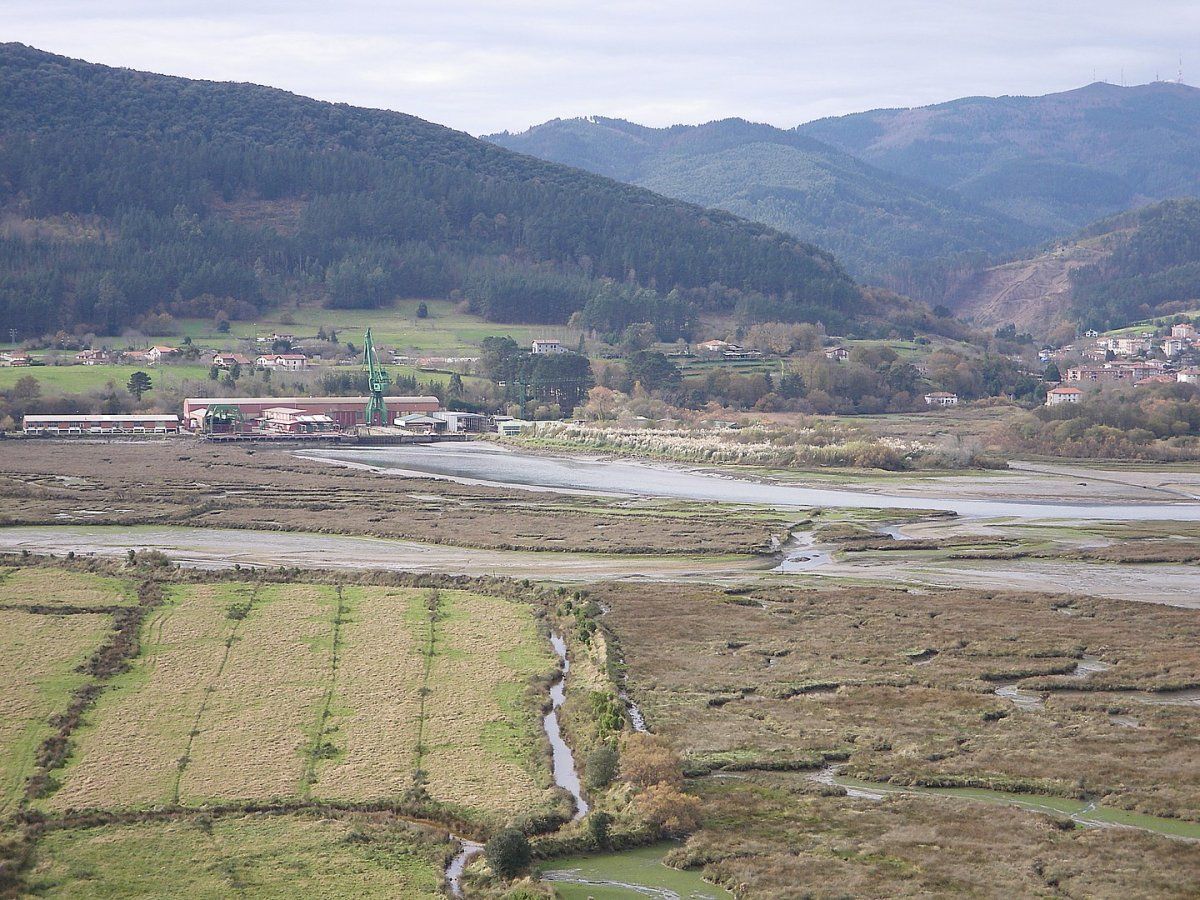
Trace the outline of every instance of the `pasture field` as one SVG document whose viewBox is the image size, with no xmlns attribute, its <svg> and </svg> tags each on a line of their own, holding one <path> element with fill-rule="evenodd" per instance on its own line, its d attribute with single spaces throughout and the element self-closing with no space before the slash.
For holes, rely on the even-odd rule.
<svg viewBox="0 0 1200 900">
<path fill-rule="evenodd" d="M 405 299 L 390 307 L 373 310 L 339 310 L 313 306 L 283 307 L 268 311 L 257 323 L 231 322 L 229 334 L 218 334 L 209 319 L 179 319 L 182 334 L 205 346 L 232 347 L 238 338 L 251 338 L 278 333 L 294 334 L 299 338 L 313 338 L 320 327 L 336 329 L 340 341 L 360 347 L 365 328 L 372 328 L 374 341 L 402 352 L 436 355 L 478 355 L 479 344 L 487 336 L 509 336 L 526 347 L 533 338 L 546 337 L 558 338 L 573 344 L 580 334 L 563 326 L 490 323 L 477 316 L 456 311 L 454 302 L 447 300 L 426 300 L 428 318 L 416 318 L 420 299 Z"/>
<path fill-rule="evenodd" d="M 588 592 L 613 610 L 608 616 L 630 668 L 630 687 L 653 728 L 675 740 L 694 770 L 819 767 L 829 760 L 844 761 L 847 774 L 901 783 L 972 786 L 1093 799 L 1107 806 L 1200 821 L 1200 765 L 1193 751 L 1200 734 L 1200 704 L 1174 692 L 1200 687 L 1200 620 L 1193 610 L 1085 598 L 968 590 L 908 591 L 876 587 L 806 590 L 772 586 L 727 592 L 714 588 L 663 585 L 651 592 L 628 585 L 611 585 Z M 1030 702 L 1018 707 L 1009 689 L 1029 694 Z"/>
<path fill-rule="evenodd" d="M 551 784 L 547 762 L 542 756 L 538 706 L 525 695 L 527 686 L 532 678 L 548 679 L 555 669 L 554 656 L 527 609 L 502 598 L 442 590 L 428 684 L 422 755 L 428 790 L 435 798 L 463 806 L 514 813 L 538 804 Z"/>
<path fill-rule="evenodd" d="M 201 818 L 49 831 L 38 844 L 34 863 L 26 878 L 30 895 L 59 898 L 133 898 L 190 897 L 207 900 L 236 896 L 263 898 L 402 898 L 408 900 L 442 897 L 442 860 L 449 843 L 425 831 L 399 823 L 367 819 L 248 815 L 210 820 Z"/>
<path fill-rule="evenodd" d="M 228 656 L 213 681 L 214 689 L 196 719 L 197 733 L 188 750 L 189 761 L 179 783 L 179 799 L 186 803 L 253 798 L 295 797 L 305 772 L 310 730 L 317 719 L 329 676 L 337 601 L 335 588 L 325 585 L 290 584 L 265 586 L 252 592 L 244 620 L 235 622 Z"/>
<path fill-rule="evenodd" d="M 318 765 L 312 791 L 316 797 L 357 800 L 399 796 L 412 787 L 416 762 L 415 737 L 421 714 L 420 687 L 424 673 L 423 639 L 427 626 L 421 592 L 412 589 L 345 587 L 343 593 L 348 609 L 341 631 L 341 643 L 333 699 L 322 734 L 313 737 L 330 747 L 334 756 Z"/>
<path fill-rule="evenodd" d="M 514 815 L 547 800 L 549 784 L 535 702 L 526 695 L 529 679 L 553 671 L 553 659 L 528 607 L 504 599 L 460 591 L 441 591 L 437 616 L 430 615 L 426 590 L 304 584 L 219 583 L 174 585 L 169 601 L 151 614 L 144 625 L 142 650 L 128 671 L 116 677 L 73 738 L 74 752 L 59 777 L 62 786 L 42 803 L 52 813 L 81 808 L 120 809 L 246 801 L 299 801 L 311 796 L 336 801 L 396 801 L 418 784 L 417 769 L 426 770 L 429 797 L 484 817 Z"/>
<path fill-rule="evenodd" d="M 75 750 L 60 778 L 63 786 L 44 802 L 49 809 L 139 807 L 168 803 L 176 798 L 181 774 L 181 759 L 186 758 L 198 717 L 222 682 L 223 669 L 241 621 L 229 619 L 229 609 L 246 604 L 253 595 L 253 587 L 245 583 L 175 586 L 167 603 L 149 617 L 143 629 L 141 653 L 127 672 L 117 677 L 86 718 L 86 725 L 74 736 Z M 247 761 L 239 759 L 228 775 L 235 777 Z"/>
<path fill-rule="evenodd" d="M 42 607 L 104 608 L 132 605 L 137 600 L 129 585 L 113 577 L 92 573 L 68 572 L 52 567 L 25 566 L 12 568 L 0 568 L 0 605 L 7 606 L 12 605 Z"/>
<path fill-rule="evenodd" d="M 85 682 L 87 676 L 78 670 L 79 665 L 103 640 L 111 621 L 110 617 L 99 613 L 84 613 L 72 615 L 46 615 L 15 609 L 0 609 L 0 814 L 7 815 L 23 795 L 26 778 L 33 772 L 38 745 L 52 733 L 49 717 L 66 707 L 71 692 Z M 17 580 L 11 575 L 0 582 L 0 601 L 13 602 L 8 588 Z"/>
<path fill-rule="evenodd" d="M 0 390 L 10 388 L 23 377 L 31 376 L 39 382 L 43 394 L 72 394 L 104 389 L 110 380 L 119 391 L 123 392 L 131 374 L 138 371 L 146 372 L 152 378 L 153 388 L 145 394 L 151 401 L 160 388 L 180 386 L 184 380 L 207 380 L 209 366 L 205 364 L 169 364 L 160 366 L 134 365 L 97 365 L 93 366 L 73 365 L 0 368 Z"/>
</svg>

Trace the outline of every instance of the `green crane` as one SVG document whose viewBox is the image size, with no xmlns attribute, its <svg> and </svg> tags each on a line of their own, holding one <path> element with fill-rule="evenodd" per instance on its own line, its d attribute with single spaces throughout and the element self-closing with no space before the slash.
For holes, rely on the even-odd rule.
<svg viewBox="0 0 1200 900">
<path fill-rule="evenodd" d="M 373 343 L 371 329 L 367 328 L 364 339 L 364 364 L 368 370 L 368 384 L 370 396 L 366 409 L 365 421 L 367 425 L 389 425 L 388 414 L 385 401 L 385 395 L 390 383 L 388 375 L 379 364 L 378 356 Z"/>
</svg>

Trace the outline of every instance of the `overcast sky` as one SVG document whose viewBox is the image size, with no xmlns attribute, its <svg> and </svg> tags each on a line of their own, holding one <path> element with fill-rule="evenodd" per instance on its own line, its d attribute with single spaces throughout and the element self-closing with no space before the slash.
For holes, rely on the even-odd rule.
<svg viewBox="0 0 1200 900">
<path fill-rule="evenodd" d="M 968 95 L 1038 94 L 1067 89 L 1098 80 L 1134 83 L 1175 78 L 1182 53 L 1185 82 L 1200 83 L 1200 3 L 1195 0 L 903 0 L 739 0 L 643 0 L 639 2 L 576 2 L 572 0 L 349 0 L 342 2 L 227 0 L 0 0 L 0 39 L 107 64 L 201 78 L 262 83 L 327 100 L 403 111 L 476 134 L 523 128 L 556 117 L 603 114 L 653 125 L 697 123 L 734 115 L 787 127 L 819 117 L 878 107 L 921 105 Z"/>
</svg>

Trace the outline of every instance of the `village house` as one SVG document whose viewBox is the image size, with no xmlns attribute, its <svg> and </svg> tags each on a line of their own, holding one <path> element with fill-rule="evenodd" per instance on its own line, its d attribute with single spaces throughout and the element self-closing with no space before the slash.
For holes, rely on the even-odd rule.
<svg viewBox="0 0 1200 900">
<path fill-rule="evenodd" d="M 1045 404 L 1048 406 L 1053 406 L 1068 403 L 1079 403 L 1083 395 L 1083 391 L 1079 388 L 1066 386 L 1061 386 L 1052 389 L 1047 392 Z"/>
<path fill-rule="evenodd" d="M 715 339 L 703 342 L 697 346 L 698 350 L 709 353 L 722 353 L 726 350 L 735 347 L 729 343 L 723 340 Z"/>
<path fill-rule="evenodd" d="M 276 370 L 299 371 L 307 367 L 307 357 L 301 353 L 282 353 L 280 354 L 265 354 L 257 357 L 255 364 L 258 368 L 269 370 Z"/>
<path fill-rule="evenodd" d="M 86 349 L 79 352 L 75 355 L 75 362 L 80 365 L 93 366 L 99 364 L 103 364 L 107 358 L 106 352 L 102 350 L 92 349 Z"/>
<path fill-rule="evenodd" d="M 152 365 L 157 365 L 166 358 L 178 352 L 177 348 L 166 346 L 156 345 L 145 351 L 145 358 L 148 363 Z"/>
<path fill-rule="evenodd" d="M 730 361 L 762 359 L 762 355 L 761 351 L 754 349 L 747 349 L 732 345 L 722 353 L 722 358 Z"/>
<path fill-rule="evenodd" d="M 15 351 L 0 353 L 0 366 L 7 367 L 26 367 L 31 365 L 31 359 L 28 353 Z"/>
<path fill-rule="evenodd" d="M 1184 383 L 1200 383 L 1200 367 L 1187 367 L 1177 372 L 1177 381 Z"/>
<path fill-rule="evenodd" d="M 554 339 L 538 339 L 532 341 L 531 348 L 531 352 L 536 355 L 543 354 L 558 354 L 567 352 L 567 348 L 558 340 Z"/>
<path fill-rule="evenodd" d="M 212 366 L 222 369 L 230 369 L 235 365 L 245 368 L 251 367 L 252 363 L 248 357 L 242 354 L 221 352 L 219 351 L 214 353 L 211 361 Z"/>
<path fill-rule="evenodd" d="M 924 401 L 928 406 L 947 407 L 956 406 L 959 401 L 958 395 L 956 393 L 941 391 L 924 394 Z"/>
<path fill-rule="evenodd" d="M 295 335 L 283 333 L 272 333 L 271 335 L 263 337 L 256 337 L 256 343 L 262 345 L 266 344 L 283 343 L 290 345 L 297 340 Z"/>
<path fill-rule="evenodd" d="M 835 346 L 837 347 L 826 348 L 824 354 L 827 359 L 842 361 L 848 359 L 850 354 L 847 349 L 841 346 Z"/>
</svg>

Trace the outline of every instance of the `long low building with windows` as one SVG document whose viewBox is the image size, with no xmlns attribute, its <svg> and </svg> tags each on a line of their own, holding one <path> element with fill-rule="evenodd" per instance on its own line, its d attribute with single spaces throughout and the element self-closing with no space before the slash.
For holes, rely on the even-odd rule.
<svg viewBox="0 0 1200 900">
<path fill-rule="evenodd" d="M 265 419 L 268 410 L 288 409 L 292 415 L 327 416 L 337 428 L 348 428 L 365 423 L 365 412 L 369 397 L 268 397 L 188 398 L 184 400 L 183 415 L 185 426 L 193 430 L 200 430 L 210 409 L 219 408 L 223 415 L 236 409 L 246 423 L 258 419 Z M 390 416 L 434 412 L 440 410 L 440 402 L 436 396 L 386 396 L 385 401 Z"/>
<path fill-rule="evenodd" d="M 101 414 L 62 414 L 58 415 L 26 415 L 23 420 L 23 429 L 26 434 L 50 436 L 95 434 L 110 434 L 176 433 L 180 430 L 179 417 L 175 415 L 158 414 L 105 415 Z"/>
</svg>

